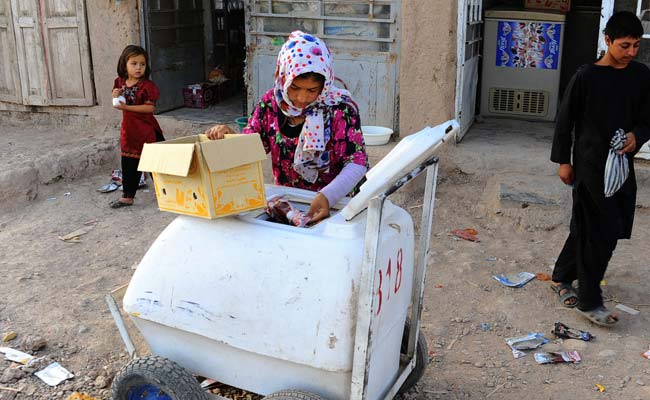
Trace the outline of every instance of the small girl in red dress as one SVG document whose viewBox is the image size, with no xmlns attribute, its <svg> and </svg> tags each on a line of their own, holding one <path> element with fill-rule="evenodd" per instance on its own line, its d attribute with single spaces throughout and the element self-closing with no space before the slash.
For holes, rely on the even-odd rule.
<svg viewBox="0 0 650 400">
<path fill-rule="evenodd" d="M 151 143 L 165 140 L 161 129 L 153 114 L 156 102 L 159 97 L 159 91 L 154 82 L 148 79 L 151 69 L 146 51 L 141 46 L 129 45 L 123 51 L 118 61 L 117 70 L 118 76 L 115 80 L 112 93 L 114 107 L 122 111 L 123 116 L 120 130 L 121 162 L 123 174 L 123 194 L 121 198 L 110 203 L 111 208 L 119 208 L 133 205 L 136 192 L 140 181 L 141 173 L 137 168 L 144 143 Z"/>
</svg>

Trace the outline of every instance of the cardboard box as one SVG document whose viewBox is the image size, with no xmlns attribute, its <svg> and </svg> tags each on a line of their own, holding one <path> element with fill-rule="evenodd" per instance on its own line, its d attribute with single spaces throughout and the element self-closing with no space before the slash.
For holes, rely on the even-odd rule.
<svg viewBox="0 0 650 400">
<path fill-rule="evenodd" d="M 570 11 L 570 0 L 525 0 L 525 8 L 530 9 L 544 10 L 548 10 L 566 12 Z"/>
<path fill-rule="evenodd" d="M 266 156 L 260 137 L 256 134 L 227 135 L 223 140 L 210 140 L 204 135 L 189 136 L 157 143 L 145 144 L 141 155 L 138 170 L 153 173 L 156 194 L 159 208 L 164 211 L 212 219 L 264 207 L 266 203 L 262 167 L 261 162 Z"/>
</svg>

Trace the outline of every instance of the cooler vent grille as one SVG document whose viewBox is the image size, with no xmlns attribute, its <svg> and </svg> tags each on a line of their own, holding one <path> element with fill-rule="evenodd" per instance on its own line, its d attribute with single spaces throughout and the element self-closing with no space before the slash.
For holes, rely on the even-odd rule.
<svg viewBox="0 0 650 400">
<path fill-rule="evenodd" d="M 492 113 L 497 113 L 523 115 L 534 116 L 545 116 L 548 112 L 548 92 L 544 91 L 498 88 L 489 88 L 489 111 Z"/>
</svg>

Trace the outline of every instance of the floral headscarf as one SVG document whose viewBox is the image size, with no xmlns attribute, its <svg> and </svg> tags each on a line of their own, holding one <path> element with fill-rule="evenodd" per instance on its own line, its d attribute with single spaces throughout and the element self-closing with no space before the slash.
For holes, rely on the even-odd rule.
<svg viewBox="0 0 650 400">
<path fill-rule="evenodd" d="M 299 138 L 292 167 L 306 180 L 312 183 L 317 179 L 319 169 L 327 167 L 329 163 L 328 153 L 324 152 L 326 144 L 329 140 L 329 131 L 324 130 L 324 109 L 343 103 L 348 103 L 356 107 L 348 91 L 334 86 L 333 82 L 334 78 L 331 63 L 331 54 L 324 42 L 315 36 L 298 31 L 293 31 L 280 50 L 277 61 L 277 67 L 275 75 L 274 92 L 275 99 L 284 115 L 288 117 L 306 116 Z M 288 89 L 294 79 L 300 75 L 309 72 L 317 73 L 324 76 L 325 80 L 323 89 L 315 101 L 303 109 L 295 107 L 291 102 L 288 95 Z"/>
</svg>

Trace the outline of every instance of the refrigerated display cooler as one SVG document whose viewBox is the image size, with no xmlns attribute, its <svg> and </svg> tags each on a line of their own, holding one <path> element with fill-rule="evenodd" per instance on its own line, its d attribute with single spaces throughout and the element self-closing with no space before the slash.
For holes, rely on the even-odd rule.
<svg viewBox="0 0 650 400">
<path fill-rule="evenodd" d="M 483 56 L 481 94 L 481 114 L 485 116 L 497 116 L 535 120 L 554 121 L 558 104 L 563 38 L 565 25 L 565 14 L 524 10 L 511 10 L 495 9 L 485 11 L 484 51 Z"/>
</svg>

